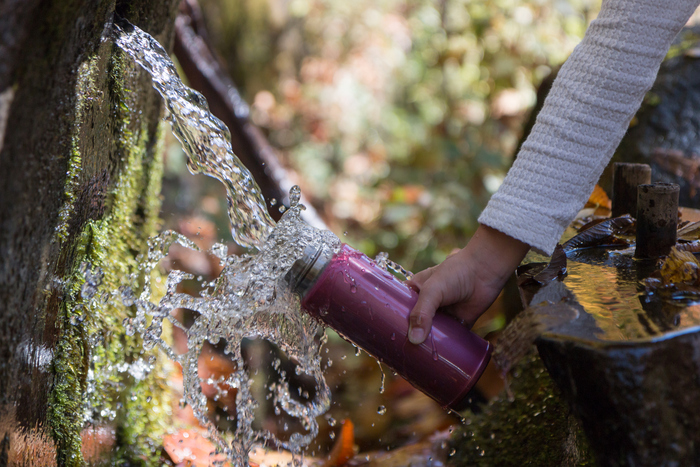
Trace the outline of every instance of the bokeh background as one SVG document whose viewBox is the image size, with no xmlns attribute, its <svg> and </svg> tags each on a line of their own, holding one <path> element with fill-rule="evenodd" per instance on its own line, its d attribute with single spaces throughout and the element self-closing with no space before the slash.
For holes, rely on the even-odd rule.
<svg viewBox="0 0 700 467">
<path fill-rule="evenodd" d="M 493 1 L 443 0 L 200 0 L 209 38 L 245 100 L 251 105 L 251 120 L 263 130 L 292 179 L 330 227 L 343 241 L 374 257 L 380 251 L 415 272 L 440 262 L 455 248 L 464 246 L 477 226 L 476 219 L 511 164 L 525 124 L 536 101 L 537 87 L 567 58 L 600 8 L 600 0 L 497 0 Z M 330 331 L 326 357 L 334 362 L 325 373 L 333 392 L 333 406 L 321 424 L 321 433 L 307 454 L 323 455 L 331 449 L 342 419 L 350 419 L 354 423 L 355 441 L 361 453 L 421 444 L 439 432 L 448 433 L 457 420 L 365 353 L 356 356 L 352 346 Z M 222 185 L 211 178 L 189 175 L 180 145 L 170 136 L 166 152 L 163 224 L 193 238 L 205 250 L 219 240 L 231 244 Z M 201 254 L 175 248 L 169 265 L 213 279 L 218 272 L 218 262 Z M 502 298 L 475 327 L 476 332 L 491 338 L 505 323 L 509 305 Z M 494 396 L 503 387 L 499 372 L 491 367 L 479 383 L 474 404 Z M 273 416 L 264 406 L 258 416 L 262 425 L 284 437 L 284 426 L 292 421 Z M 248 352 L 264 369 L 268 347 L 252 344 Z M 216 367 L 204 362 L 205 372 L 226 373 L 226 359 L 219 353 Z M 212 402 L 213 417 L 226 402 Z M 385 373 L 384 392 L 379 391 Z"/>
<path fill-rule="evenodd" d="M 537 85 L 570 54 L 599 8 L 600 0 L 500 0 L 487 2 L 463 0 L 353 0 L 200 0 L 211 41 L 245 99 L 252 107 L 252 121 L 265 131 L 294 180 L 330 226 L 344 240 L 371 256 L 383 250 L 410 270 L 419 270 L 442 261 L 453 248 L 463 246 L 476 227 L 476 218 L 499 185 L 512 160 L 524 123 L 535 100 Z M 184 158 L 174 146 L 169 153 L 169 176 L 184 171 Z M 192 207 L 206 217 L 220 211 L 209 198 L 202 206 Z"/>
</svg>

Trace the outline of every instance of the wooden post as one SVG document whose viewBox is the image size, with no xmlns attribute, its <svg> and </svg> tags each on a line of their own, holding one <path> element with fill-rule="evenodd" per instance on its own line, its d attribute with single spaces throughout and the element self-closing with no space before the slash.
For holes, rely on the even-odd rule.
<svg viewBox="0 0 700 467">
<path fill-rule="evenodd" d="M 636 216 L 637 208 L 637 186 L 651 183 L 651 170 L 650 166 L 646 164 L 626 163 L 614 163 L 613 168 L 613 185 L 612 208 L 612 217 L 618 217 L 627 214 Z"/>
<path fill-rule="evenodd" d="M 639 258 L 655 258 L 668 254 L 676 242 L 678 213 L 679 185 L 667 183 L 656 183 L 654 184 L 646 184 L 638 186 L 637 209 L 637 236 L 635 256 Z"/>
</svg>

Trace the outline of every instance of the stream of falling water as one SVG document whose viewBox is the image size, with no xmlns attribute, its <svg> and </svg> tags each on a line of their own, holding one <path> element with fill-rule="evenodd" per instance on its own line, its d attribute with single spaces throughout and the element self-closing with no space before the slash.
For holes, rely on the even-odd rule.
<svg viewBox="0 0 700 467">
<path fill-rule="evenodd" d="M 277 225 L 269 216 L 259 189 L 249 172 L 232 152 L 229 132 L 223 123 L 211 114 L 203 96 L 183 85 L 167 53 L 155 39 L 129 23 L 121 22 L 115 33 L 117 45 L 149 73 L 168 110 L 167 118 L 187 155 L 189 171 L 210 175 L 222 181 L 226 187 L 233 238 L 240 245 L 258 250 L 241 256 L 227 255 L 225 245 L 215 245 L 210 252 L 221 260 L 223 270 L 217 279 L 206 285 L 198 297 L 178 292 L 177 284 L 194 276 L 174 269 L 167 277 L 165 296 L 155 303 L 149 274 L 167 254 L 171 245 L 177 243 L 187 248 L 198 250 L 197 246 L 182 235 L 169 231 L 151 239 L 148 256 L 140 263 L 147 279 L 143 289 L 138 293 L 128 286 L 119 291 L 123 304 L 137 308 L 136 316 L 124 322 L 127 333 L 140 332 L 143 336 L 145 349 L 158 347 L 183 368 L 184 399 L 192 408 L 196 417 L 209 431 L 210 437 L 235 465 L 248 465 L 248 454 L 255 443 L 264 442 L 298 452 L 312 441 L 318 432 L 316 417 L 326 412 L 330 404 L 330 392 L 321 371 L 320 340 L 321 325 L 300 310 L 298 301 L 282 278 L 307 245 L 328 245 L 336 251 L 340 245 L 339 239 L 329 231 L 319 231 L 301 220 L 300 190 L 295 186 L 290 193 L 291 205 Z M 252 396 L 252 380 L 246 371 L 240 343 L 244 339 L 265 339 L 277 346 L 295 363 L 297 373 L 311 376 L 317 385 L 314 397 L 291 398 L 288 384 L 283 375 L 266 389 L 277 414 L 282 411 L 300 421 L 304 431 L 292 434 L 287 440 L 278 439 L 271 431 L 253 429 L 254 413 L 259 404 Z M 220 432 L 208 417 L 207 400 L 202 391 L 202 383 L 214 385 L 221 396 L 234 387 L 236 391 L 236 428 L 232 438 Z M 198 360 L 205 342 L 217 344 L 224 340 L 227 354 L 237 363 L 237 371 L 225 378 L 202 381 L 198 374 Z M 187 337 L 187 352 L 178 355 L 161 336 L 164 319 L 183 330 Z M 173 312 L 179 308 L 193 310 L 198 314 L 192 325 L 187 328 L 175 318 Z"/>
<path fill-rule="evenodd" d="M 251 174 L 232 151 L 230 132 L 223 122 L 210 112 L 206 99 L 198 92 L 184 85 L 166 51 L 152 36 L 121 19 L 122 24 L 128 31 L 116 24 L 117 35 L 116 44 L 150 74 L 154 87 L 163 98 L 167 113 L 166 118 L 171 125 L 174 135 L 180 142 L 188 158 L 186 163 L 193 174 L 204 174 L 214 177 L 224 184 L 227 192 L 228 210 L 234 241 L 243 247 L 259 249 L 276 224 L 268 213 L 260 190 Z"/>
</svg>

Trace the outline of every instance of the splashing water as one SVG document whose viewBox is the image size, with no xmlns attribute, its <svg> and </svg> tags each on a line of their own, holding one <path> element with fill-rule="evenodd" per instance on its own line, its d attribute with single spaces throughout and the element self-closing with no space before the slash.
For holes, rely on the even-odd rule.
<svg viewBox="0 0 700 467">
<path fill-rule="evenodd" d="M 122 19 L 119 25 L 115 24 L 117 45 L 149 73 L 155 88 L 163 98 L 167 111 L 166 118 L 172 126 L 173 133 L 180 142 L 188 157 L 187 166 L 193 174 L 206 174 L 219 180 L 226 186 L 229 218 L 231 222 L 233 238 L 240 246 L 259 249 L 276 224 L 267 212 L 262 194 L 251 174 L 232 151 L 229 131 L 225 124 L 211 113 L 204 96 L 184 85 L 166 51 L 153 37 Z"/>
<path fill-rule="evenodd" d="M 184 86 L 166 52 L 153 37 L 121 20 L 121 27 L 115 25 L 117 45 L 130 56 L 152 76 L 154 86 L 163 97 L 168 111 L 167 118 L 186 152 L 190 171 L 210 175 L 222 181 L 226 188 L 234 240 L 241 246 L 255 248 L 258 252 L 239 256 L 226 256 L 224 245 L 216 245 L 209 252 L 220 259 L 223 270 L 217 279 L 206 286 L 197 297 L 177 292 L 178 283 L 194 277 L 182 271 L 174 270 L 168 274 L 165 296 L 155 303 L 149 274 L 167 254 L 170 247 L 176 243 L 186 248 L 199 250 L 195 243 L 170 230 L 150 239 L 148 256 L 140 261 L 146 278 L 144 288 L 137 295 L 135 286 L 122 288 L 119 293 L 124 304 L 136 307 L 136 315 L 123 323 L 128 333 L 138 332 L 143 335 L 145 349 L 160 348 L 174 361 L 180 363 L 183 371 L 184 401 L 191 406 L 196 417 L 208 429 L 210 437 L 235 465 L 248 465 L 248 455 L 255 442 L 267 442 L 297 453 L 314 439 L 318 432 L 317 417 L 329 410 L 330 392 L 322 374 L 320 351 L 323 340 L 317 338 L 322 329 L 320 324 L 300 309 L 298 299 L 291 292 L 283 277 L 309 244 L 318 248 L 322 243 L 338 251 L 340 240 L 330 232 L 315 229 L 301 220 L 300 189 L 294 186 L 290 192 L 290 207 L 276 226 L 267 213 L 260 191 L 249 172 L 231 151 L 229 131 L 222 122 L 210 114 L 205 99 L 198 93 Z M 240 343 L 244 339 L 266 339 L 281 349 L 296 365 L 296 373 L 310 375 L 317 386 L 313 398 L 307 395 L 300 400 L 291 397 L 288 383 L 283 372 L 280 379 L 266 388 L 278 414 L 283 412 L 299 420 L 304 431 L 292 434 L 287 441 L 278 439 L 271 431 L 253 429 L 254 413 L 259 404 L 252 395 L 252 380 L 246 371 Z M 202 391 L 202 384 L 213 385 L 221 396 L 232 389 L 236 390 L 236 428 L 232 440 L 220 432 L 208 417 L 207 400 Z M 216 345 L 225 342 L 225 351 L 237 365 L 237 369 L 226 378 L 202 380 L 198 373 L 198 360 L 206 342 Z M 187 335 L 187 351 L 180 355 L 160 337 L 166 320 Z M 186 327 L 172 314 L 178 308 L 192 310 L 198 314 L 191 326 Z"/>
<path fill-rule="evenodd" d="M 192 408 L 197 418 L 210 431 L 210 436 L 237 465 L 247 465 L 247 454 L 256 442 L 267 442 L 297 452 L 311 442 L 319 432 L 316 417 L 326 412 L 330 403 L 330 392 L 322 373 L 320 352 L 322 343 L 317 337 L 322 329 L 321 325 L 307 314 L 300 312 L 298 301 L 283 278 L 295 260 L 302 256 L 303 245 L 330 245 L 337 249 L 340 241 L 330 232 L 317 230 L 302 221 L 300 213 L 303 208 L 297 197 L 257 255 L 221 256 L 222 246 L 213 247 L 211 253 L 219 257 L 224 268 L 219 277 L 201 292 L 199 297 L 177 292 L 177 284 L 194 276 L 178 270 L 171 271 L 166 282 L 166 294 L 157 304 L 153 303 L 151 285 L 148 279 L 139 297 L 135 299 L 129 287 L 122 290 L 122 300 L 127 304 L 134 303 L 137 315 L 123 323 L 130 332 L 138 331 L 144 335 L 144 348 L 149 349 L 157 346 L 183 368 L 184 399 Z M 303 401 L 293 400 L 285 375 L 266 389 L 278 413 L 282 411 L 300 420 L 305 433 L 293 433 L 287 441 L 280 440 L 272 432 L 253 429 L 254 412 L 258 405 L 251 393 L 252 380 L 246 371 L 240 345 L 243 338 L 265 339 L 279 347 L 297 364 L 296 373 L 310 375 L 316 383 L 315 398 Z M 235 372 L 226 378 L 205 381 L 217 389 L 220 395 L 232 388 L 236 388 L 236 429 L 230 443 L 208 418 L 207 400 L 202 391 L 202 380 L 198 373 L 198 361 L 205 343 L 217 344 L 221 339 L 226 343 L 226 352 L 238 366 Z M 147 260 L 142 263 L 146 276 L 166 256 L 171 245 L 176 244 L 198 251 L 195 244 L 180 234 L 168 231 L 152 239 Z M 183 330 L 187 337 L 187 351 L 179 356 L 160 336 L 164 319 Z M 187 329 L 172 313 L 180 307 L 199 313 L 193 324 Z"/>
</svg>

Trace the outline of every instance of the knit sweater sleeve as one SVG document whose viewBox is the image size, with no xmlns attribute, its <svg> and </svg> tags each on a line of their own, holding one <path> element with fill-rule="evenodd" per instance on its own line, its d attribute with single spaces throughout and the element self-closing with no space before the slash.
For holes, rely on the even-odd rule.
<svg viewBox="0 0 700 467">
<path fill-rule="evenodd" d="M 700 0 L 603 0 L 601 11 L 589 27 L 584 38 L 561 69 L 531 132 L 499 190 L 495 193 L 478 221 L 525 243 L 550 255 L 564 231 L 584 204 L 627 129 L 645 94 L 653 84 L 660 65 L 673 39 L 699 4 Z"/>
</svg>

